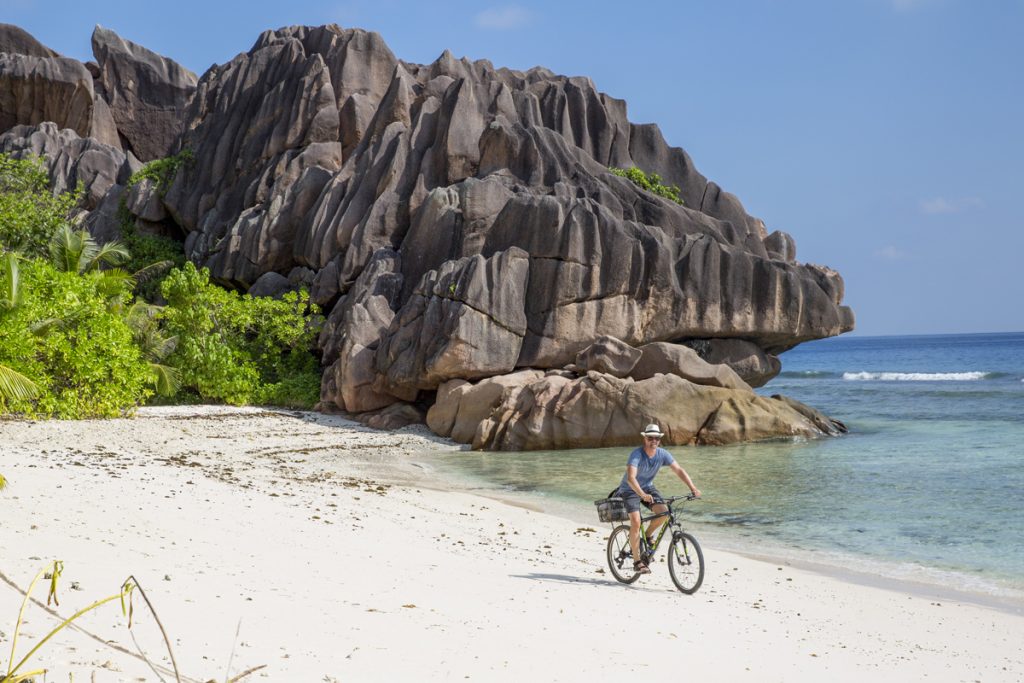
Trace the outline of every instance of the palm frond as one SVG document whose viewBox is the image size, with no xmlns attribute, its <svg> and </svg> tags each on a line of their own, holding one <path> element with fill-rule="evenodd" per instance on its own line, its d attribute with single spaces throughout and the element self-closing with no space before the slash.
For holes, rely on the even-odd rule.
<svg viewBox="0 0 1024 683">
<path fill-rule="evenodd" d="M 23 291 L 21 287 L 19 264 L 19 256 L 13 252 L 6 252 L 0 259 L 0 310 L 11 311 L 23 302 Z"/>
<path fill-rule="evenodd" d="M 154 382 L 154 387 L 158 394 L 164 396 L 172 396 L 180 389 L 181 385 L 180 373 L 176 368 L 158 363 L 150 362 L 149 366 Z"/>
<path fill-rule="evenodd" d="M 13 369 L 5 365 L 0 364 L 0 398 L 7 400 L 26 400 L 31 399 L 37 396 L 39 392 L 39 388 L 32 380 Z"/>
<path fill-rule="evenodd" d="M 143 284 L 159 277 L 167 273 L 170 269 L 174 267 L 174 262 L 170 260 L 164 260 L 149 265 L 135 272 L 133 276 L 137 284 Z"/>
<path fill-rule="evenodd" d="M 127 248 L 120 241 L 113 240 L 105 243 L 97 249 L 92 260 L 87 266 L 89 270 L 98 268 L 100 264 L 104 265 L 115 266 L 120 265 L 126 262 L 130 259 L 130 254 Z"/>
<path fill-rule="evenodd" d="M 89 277 L 93 278 L 97 293 L 107 298 L 112 298 L 129 292 L 135 288 L 135 282 L 132 275 L 125 271 L 119 268 L 113 268 L 106 270 L 94 270 L 89 273 Z"/>
</svg>

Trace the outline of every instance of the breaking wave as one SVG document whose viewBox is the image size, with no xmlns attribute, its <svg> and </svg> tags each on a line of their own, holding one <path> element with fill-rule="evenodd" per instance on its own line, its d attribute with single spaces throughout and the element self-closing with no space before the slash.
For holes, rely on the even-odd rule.
<svg viewBox="0 0 1024 683">
<path fill-rule="evenodd" d="M 844 380 L 875 381 L 970 381 L 994 378 L 996 373 L 972 371 L 972 372 L 925 373 L 917 372 L 844 372 L 842 376 Z"/>
</svg>

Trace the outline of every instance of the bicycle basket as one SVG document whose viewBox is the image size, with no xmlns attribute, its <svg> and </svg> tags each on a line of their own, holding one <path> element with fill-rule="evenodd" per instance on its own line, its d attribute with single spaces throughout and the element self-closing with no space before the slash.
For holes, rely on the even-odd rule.
<svg viewBox="0 0 1024 683">
<path fill-rule="evenodd" d="M 595 501 L 600 522 L 615 522 L 628 520 L 628 515 L 624 500 L 618 497 L 611 497 L 604 499 Z"/>
</svg>

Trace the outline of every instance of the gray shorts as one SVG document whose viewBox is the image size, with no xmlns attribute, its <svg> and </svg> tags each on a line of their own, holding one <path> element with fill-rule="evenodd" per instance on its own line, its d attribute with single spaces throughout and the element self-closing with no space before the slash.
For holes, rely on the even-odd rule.
<svg viewBox="0 0 1024 683">
<path fill-rule="evenodd" d="M 651 510 L 651 505 L 641 500 L 638 494 L 634 492 L 632 488 L 627 485 L 620 487 L 615 494 L 623 499 L 626 507 L 627 512 L 638 512 L 642 503 L 647 509 Z M 653 496 L 656 502 L 660 501 L 664 498 L 653 484 L 643 488 L 644 492 Z"/>
</svg>

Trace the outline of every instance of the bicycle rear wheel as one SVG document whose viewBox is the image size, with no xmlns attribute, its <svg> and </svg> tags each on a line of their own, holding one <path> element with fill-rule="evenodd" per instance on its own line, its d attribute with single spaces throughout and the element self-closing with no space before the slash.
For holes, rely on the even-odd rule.
<svg viewBox="0 0 1024 683">
<path fill-rule="evenodd" d="M 673 582 L 680 591 L 686 594 L 693 594 L 701 586 L 704 576 L 704 562 L 701 549 L 696 539 L 688 533 L 678 531 L 674 534 L 668 553 L 668 560 L 669 572 Z"/>
<path fill-rule="evenodd" d="M 617 581 L 627 584 L 631 584 L 639 578 L 640 574 L 633 569 L 633 558 L 631 548 L 629 544 L 629 525 L 620 525 L 614 529 L 608 541 L 607 550 L 608 564 L 612 574 Z"/>
</svg>

